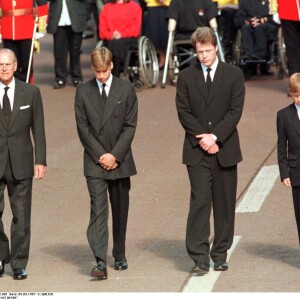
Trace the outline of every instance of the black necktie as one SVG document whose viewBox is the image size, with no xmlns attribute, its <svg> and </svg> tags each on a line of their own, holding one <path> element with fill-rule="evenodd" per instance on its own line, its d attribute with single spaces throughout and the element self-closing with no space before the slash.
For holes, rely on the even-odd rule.
<svg viewBox="0 0 300 300">
<path fill-rule="evenodd" d="M 9 88 L 10 87 L 5 87 L 4 90 L 5 90 L 3 98 L 3 112 L 5 119 L 7 127 L 8 126 L 10 122 L 11 114 L 11 109 L 10 102 L 8 97 L 7 92 Z"/>
<path fill-rule="evenodd" d="M 106 85 L 104 82 L 102 85 L 102 93 L 101 93 L 104 104 L 105 105 L 107 101 L 107 95 L 105 91 L 105 87 Z"/>
<path fill-rule="evenodd" d="M 212 81 L 210 75 L 211 70 L 212 70 L 211 68 L 207 68 L 207 74 L 206 83 L 208 91 L 210 91 L 211 85 L 212 85 Z"/>
</svg>

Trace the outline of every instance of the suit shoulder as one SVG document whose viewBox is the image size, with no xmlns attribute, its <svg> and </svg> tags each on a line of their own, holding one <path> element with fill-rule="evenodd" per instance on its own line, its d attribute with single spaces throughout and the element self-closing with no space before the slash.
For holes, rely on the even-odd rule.
<svg viewBox="0 0 300 300">
<path fill-rule="evenodd" d="M 225 63 L 221 62 L 220 63 L 222 66 L 224 70 L 224 72 L 233 73 L 240 74 L 238 75 L 243 75 L 243 73 L 241 69 L 240 67 L 239 69 L 239 67 L 229 63 Z"/>
<path fill-rule="evenodd" d="M 39 90 L 39 87 L 36 86 L 29 83 L 28 83 L 15 79 L 16 86 L 21 89 L 32 90 L 30 91 L 35 91 Z"/>
<path fill-rule="evenodd" d="M 286 113 L 292 109 L 294 108 L 294 104 L 293 103 L 281 109 L 277 112 L 277 115 L 281 115 Z"/>
</svg>

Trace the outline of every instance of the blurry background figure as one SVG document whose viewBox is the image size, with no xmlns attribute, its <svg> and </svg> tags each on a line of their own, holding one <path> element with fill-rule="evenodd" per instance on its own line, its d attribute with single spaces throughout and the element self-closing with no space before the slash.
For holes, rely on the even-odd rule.
<svg viewBox="0 0 300 300">
<path fill-rule="evenodd" d="M 171 0 L 144 0 L 140 2 L 145 2 L 146 10 L 146 17 L 144 18 L 145 26 L 145 35 L 153 42 L 154 46 L 158 53 L 159 57 L 159 65 L 160 69 L 164 67 L 165 62 L 165 58 L 168 40 L 168 30 L 167 11 L 170 4 Z M 144 5 L 141 3 L 142 7 Z"/>
<path fill-rule="evenodd" d="M 46 34 L 46 26 L 48 10 L 47 0 L 38 0 L 34 1 L 30 0 L 13 0 L 15 1 L 0 0 L 0 8 L 2 12 L 2 16 L 0 20 L 0 30 L 3 42 L 3 47 L 11 49 L 16 54 L 18 65 L 14 76 L 18 79 L 25 82 L 27 77 L 34 28 L 35 22 L 35 18 L 38 17 L 38 24 L 37 28 L 39 33 L 39 38 Z M 33 84 L 34 83 L 33 72 L 33 64 L 31 63 L 29 82 Z"/>
<path fill-rule="evenodd" d="M 54 89 L 64 88 L 69 74 L 70 74 L 74 87 L 76 87 L 81 84 L 83 79 L 80 62 L 80 51 L 82 40 L 82 32 L 86 29 L 87 21 L 86 1 L 80 0 L 50 0 L 49 16 L 47 32 L 53 35 L 54 41 L 55 78 Z M 68 54 L 69 56 L 69 72 L 68 69 Z"/>
<path fill-rule="evenodd" d="M 300 0 L 277 0 L 278 4 L 278 9 L 279 17 L 281 21 L 282 30 L 284 38 L 286 49 L 287 60 L 288 66 L 289 76 L 297 72 L 300 72 Z"/>
<path fill-rule="evenodd" d="M 137 41 L 141 32 L 142 14 L 141 6 L 137 2 L 129 0 L 111 0 L 110 2 L 104 5 L 99 17 L 99 24 L 100 38 L 103 42 L 104 46 L 108 48 L 113 53 L 113 65 L 112 74 L 119 77 L 121 72 L 123 71 L 125 59 L 129 49 L 133 47 L 137 47 Z"/>
<path fill-rule="evenodd" d="M 235 14 L 237 13 L 238 7 L 238 0 L 217 0 L 216 3 L 218 7 L 219 12 L 218 21 L 219 28 L 222 38 L 222 44 L 224 48 L 225 60 L 230 63 L 232 61 L 233 53 L 233 45 L 236 38 L 237 32 L 237 28 L 234 21 Z"/>
<path fill-rule="evenodd" d="M 239 8 L 234 20 L 237 28 L 241 29 L 242 39 L 242 45 L 244 56 L 243 58 L 245 61 L 250 60 L 268 60 L 270 55 L 269 46 L 271 41 L 275 41 L 277 37 L 278 25 L 273 20 L 273 15 L 270 14 L 269 9 L 269 1 L 253 0 L 239 0 Z M 260 63 L 260 71 L 262 75 L 273 75 L 267 63 Z M 256 64 L 252 64 L 251 72 L 254 76 L 256 73 Z"/>
<path fill-rule="evenodd" d="M 96 38 L 98 42 L 100 40 L 99 33 L 99 15 L 101 12 L 102 8 L 105 3 L 110 2 L 107 0 L 87 0 L 87 4 L 86 2 L 88 15 L 87 25 L 87 29 L 83 32 L 82 37 L 84 39 L 86 39 L 91 38 L 95 36 L 95 30 L 96 32 Z"/>
</svg>

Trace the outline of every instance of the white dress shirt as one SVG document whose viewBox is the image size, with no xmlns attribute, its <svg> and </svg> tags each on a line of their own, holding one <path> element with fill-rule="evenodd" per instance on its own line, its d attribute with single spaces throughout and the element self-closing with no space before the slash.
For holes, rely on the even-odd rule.
<svg viewBox="0 0 300 300">
<path fill-rule="evenodd" d="M 214 77 L 217 67 L 219 60 L 217 56 L 215 61 L 210 68 L 211 68 L 210 75 L 212 83 L 214 78 Z M 206 82 L 207 74 L 207 68 L 209 67 L 207 67 L 202 64 L 201 65 L 204 75 L 205 79 Z"/>
<path fill-rule="evenodd" d="M 105 83 L 105 90 L 107 97 L 108 97 L 110 89 L 112 82 L 112 78 L 113 78 L 111 74 L 110 77 L 108 79 Z M 96 81 L 100 91 L 100 94 L 102 94 L 102 86 L 103 84 L 97 79 Z"/>
<path fill-rule="evenodd" d="M 66 0 L 63 0 L 62 3 L 62 9 L 61 16 L 59 21 L 58 26 L 67 26 L 71 25 L 71 21 L 68 9 L 66 2 Z"/>
</svg>

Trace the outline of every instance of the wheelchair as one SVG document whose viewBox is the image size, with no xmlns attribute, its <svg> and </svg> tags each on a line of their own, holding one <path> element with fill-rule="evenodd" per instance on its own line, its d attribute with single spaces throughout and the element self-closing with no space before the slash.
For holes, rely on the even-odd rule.
<svg viewBox="0 0 300 300">
<path fill-rule="evenodd" d="M 126 58 L 124 64 L 123 71 L 120 77 L 133 83 L 134 86 L 137 91 L 141 90 L 145 86 L 149 88 L 155 87 L 158 81 L 159 77 L 159 66 L 157 54 L 154 46 L 151 40 L 145 36 L 140 36 L 137 42 L 137 46 L 130 47 L 128 53 L 127 51 Z M 99 41 L 96 46 L 97 49 L 103 46 L 103 41 Z"/>
<path fill-rule="evenodd" d="M 274 66 L 276 69 L 275 75 L 278 80 L 288 77 L 288 73 L 286 53 L 285 45 L 281 27 L 279 27 L 276 36 L 275 40 L 270 40 L 268 44 L 268 54 L 266 60 L 246 60 L 243 58 L 242 37 L 241 30 L 238 30 L 237 36 L 233 48 L 234 48 L 233 53 L 233 58 L 232 63 L 240 67 L 244 72 L 245 80 L 249 80 L 251 75 L 247 72 L 247 68 L 254 65 L 261 64 L 266 64 L 270 66 Z"/>
<path fill-rule="evenodd" d="M 166 80 L 168 75 L 170 82 L 171 85 L 176 85 L 178 77 L 179 71 L 196 62 L 196 54 L 192 45 L 190 36 L 179 34 L 175 35 L 176 21 L 172 19 L 169 19 L 169 33 L 167 50 L 166 55 L 166 63 L 164 67 L 162 79 L 161 88 L 165 88 Z M 214 28 L 215 33 L 217 37 L 218 45 L 218 56 L 221 61 L 225 61 L 222 47 L 217 28 L 217 24 L 216 19 L 212 19 L 210 22 L 211 27 Z"/>
</svg>

